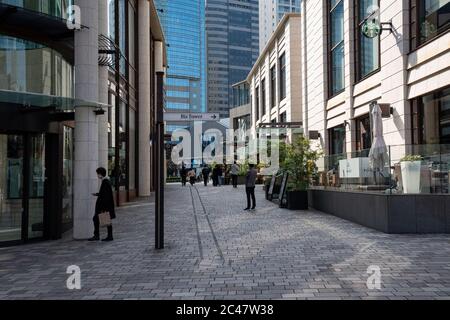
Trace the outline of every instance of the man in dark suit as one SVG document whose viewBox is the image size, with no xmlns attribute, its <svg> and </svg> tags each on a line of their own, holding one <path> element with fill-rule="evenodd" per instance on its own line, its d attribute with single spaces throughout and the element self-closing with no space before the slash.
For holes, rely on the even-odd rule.
<svg viewBox="0 0 450 320">
<path fill-rule="evenodd" d="M 103 180 L 102 181 L 99 193 L 93 194 L 97 199 L 95 209 L 95 214 L 93 219 L 94 225 L 94 236 L 88 241 L 96 241 L 100 240 L 100 224 L 98 215 L 105 212 L 109 212 L 111 219 L 115 219 L 116 218 L 113 192 L 111 183 L 109 179 L 105 168 L 98 168 L 96 171 L 99 179 Z M 107 227 L 108 234 L 107 238 L 101 240 L 103 241 L 113 241 L 112 225 Z"/>
<path fill-rule="evenodd" d="M 247 207 L 243 210 L 247 211 L 250 210 L 254 210 L 256 206 L 255 192 L 255 188 L 257 176 L 257 171 L 254 164 L 249 164 L 249 169 L 246 176 L 246 187 L 247 203 Z"/>
</svg>

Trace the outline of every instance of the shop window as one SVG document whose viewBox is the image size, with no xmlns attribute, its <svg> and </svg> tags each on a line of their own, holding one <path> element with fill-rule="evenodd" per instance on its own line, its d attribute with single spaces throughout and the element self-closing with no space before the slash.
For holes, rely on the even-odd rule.
<svg viewBox="0 0 450 320">
<path fill-rule="evenodd" d="M 356 130 L 356 151 L 362 156 L 367 157 L 372 144 L 372 139 L 370 119 L 370 115 L 366 115 L 355 120 Z"/>
<path fill-rule="evenodd" d="M 422 44 L 436 37 L 446 31 L 450 28 L 450 0 L 411 0 L 411 46 L 413 50 Z"/>
</svg>

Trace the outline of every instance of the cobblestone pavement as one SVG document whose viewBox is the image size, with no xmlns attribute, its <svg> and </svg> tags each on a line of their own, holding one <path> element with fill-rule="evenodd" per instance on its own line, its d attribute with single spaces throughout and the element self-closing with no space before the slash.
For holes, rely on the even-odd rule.
<svg viewBox="0 0 450 320">
<path fill-rule="evenodd" d="M 244 196 L 242 187 L 236 190 L 229 187 L 184 187 L 169 184 L 166 195 L 166 250 L 158 252 L 153 249 L 154 242 L 153 206 L 148 199 L 120 209 L 115 224 L 115 241 L 111 243 L 73 241 L 70 234 L 61 240 L 0 249 L 0 299 L 310 299 L 450 299 L 450 235 L 389 235 L 377 232 L 329 215 L 311 211 L 290 211 L 281 209 L 266 201 L 260 188 L 257 194 L 258 210 L 244 214 Z M 68 265 L 78 265 L 81 269 L 81 290 L 67 290 L 66 285 Z M 381 289 L 369 290 L 366 283 L 369 276 L 367 270 L 370 265 L 379 266 L 381 271 Z"/>
</svg>

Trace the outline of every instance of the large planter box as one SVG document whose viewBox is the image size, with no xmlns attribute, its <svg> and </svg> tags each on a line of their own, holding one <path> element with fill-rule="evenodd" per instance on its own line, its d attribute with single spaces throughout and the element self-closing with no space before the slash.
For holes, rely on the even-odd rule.
<svg viewBox="0 0 450 320">
<path fill-rule="evenodd" d="M 308 205 L 308 192 L 306 191 L 287 191 L 287 208 L 290 210 L 308 210 L 309 206 Z"/>
<path fill-rule="evenodd" d="M 244 176 L 238 176 L 237 183 L 239 185 L 245 185 L 246 179 L 246 177 Z"/>
<path fill-rule="evenodd" d="M 394 234 L 414 234 L 437 233 L 439 234 L 450 233 L 450 195 L 446 194 L 391 194 L 369 193 L 340 191 L 317 189 L 313 189 L 309 191 L 309 203 L 312 208 L 353 222 L 382 232 Z"/>
<path fill-rule="evenodd" d="M 421 161 L 405 161 L 401 163 L 401 168 L 402 180 L 403 192 L 406 194 L 420 194 L 421 166 Z"/>
</svg>

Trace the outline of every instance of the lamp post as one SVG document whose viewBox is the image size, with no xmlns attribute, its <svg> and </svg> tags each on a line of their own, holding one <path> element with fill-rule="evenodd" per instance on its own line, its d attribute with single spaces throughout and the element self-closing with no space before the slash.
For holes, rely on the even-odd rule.
<svg viewBox="0 0 450 320">
<path fill-rule="evenodd" d="M 155 64 L 157 92 L 156 111 L 156 156 L 157 160 L 156 169 L 156 179 L 157 183 L 155 195 L 155 249 L 159 250 L 164 249 L 164 167 L 165 155 L 164 140 L 164 119 L 163 115 L 164 105 L 164 90 L 163 86 L 164 80 L 163 43 L 159 41 L 155 41 Z"/>
</svg>

